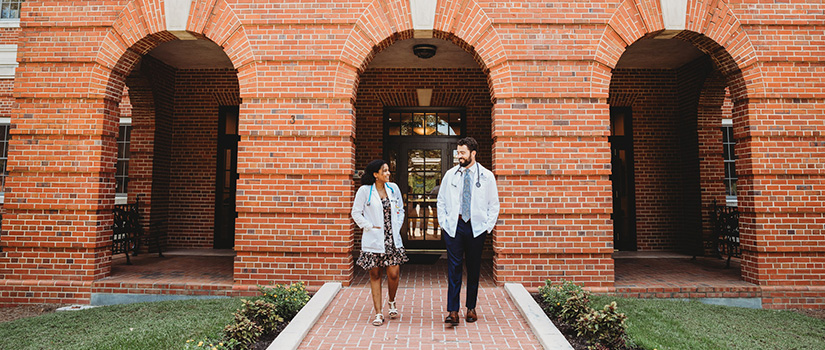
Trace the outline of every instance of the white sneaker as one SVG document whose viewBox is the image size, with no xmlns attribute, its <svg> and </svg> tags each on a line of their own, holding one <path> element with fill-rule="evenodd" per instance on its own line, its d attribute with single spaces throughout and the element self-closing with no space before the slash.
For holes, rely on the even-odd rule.
<svg viewBox="0 0 825 350">
<path fill-rule="evenodd" d="M 398 311 L 396 307 L 396 302 L 394 301 L 390 301 L 389 303 L 388 301 L 389 307 L 389 311 L 388 313 L 390 318 L 393 319 L 397 318 L 399 315 Z"/>
</svg>

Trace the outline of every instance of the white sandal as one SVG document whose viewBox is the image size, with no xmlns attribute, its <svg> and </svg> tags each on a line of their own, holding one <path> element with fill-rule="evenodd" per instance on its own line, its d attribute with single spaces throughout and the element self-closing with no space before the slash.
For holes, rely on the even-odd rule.
<svg viewBox="0 0 825 350">
<path fill-rule="evenodd" d="M 383 314 L 379 314 L 381 313 L 375 315 L 375 319 L 371 323 L 375 326 L 381 326 L 383 323 L 384 322 L 384 318 Z"/>
<path fill-rule="evenodd" d="M 395 301 L 390 301 L 389 303 L 388 301 L 389 307 L 389 311 L 388 313 L 390 318 L 393 319 L 399 316 L 398 310 L 397 310 Z"/>
</svg>

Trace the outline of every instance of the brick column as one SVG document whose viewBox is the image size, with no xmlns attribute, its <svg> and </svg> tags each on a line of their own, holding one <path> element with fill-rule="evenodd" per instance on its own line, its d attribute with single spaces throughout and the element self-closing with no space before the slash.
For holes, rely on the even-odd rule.
<svg viewBox="0 0 825 350">
<path fill-rule="evenodd" d="M 239 132 L 241 137 L 238 153 L 237 212 L 235 247 L 237 254 L 234 273 L 236 284 L 247 285 L 304 281 L 315 287 L 327 281 L 341 281 L 348 285 L 352 275 L 352 237 L 350 213 L 354 152 L 352 140 L 354 120 L 349 94 L 334 95 L 329 76 L 335 73 L 336 65 L 315 61 L 291 61 L 291 56 L 285 54 L 270 61 L 255 63 L 240 68 L 238 73 L 241 77 L 254 74 L 258 77 L 257 87 L 241 87 Z M 274 85 L 282 87 L 275 90 L 268 88 Z"/>
<path fill-rule="evenodd" d="M 593 289 L 604 291 L 613 286 L 612 235 L 611 213 L 610 148 L 607 138 L 609 131 L 609 107 L 604 99 L 566 96 L 562 98 L 499 98 L 494 108 L 494 159 L 501 200 L 501 213 L 494 242 L 496 283 L 518 282 L 532 288 L 542 285 L 545 279 L 574 281 Z M 544 72 L 558 70 L 552 63 L 542 63 Z"/>
<path fill-rule="evenodd" d="M 3 246 L 4 255 L 0 261 L 4 283 L 0 288 L 2 299 L 12 302 L 58 302 L 63 303 L 88 302 L 90 282 L 108 275 L 110 268 L 111 209 L 114 202 L 114 179 L 117 125 L 115 118 L 117 101 L 99 96 L 72 93 L 74 85 L 64 86 L 53 82 L 71 75 L 73 70 L 84 69 L 71 65 L 52 65 L 23 61 L 15 91 L 18 107 L 13 114 L 9 159 L 9 175 L 6 185 Z M 37 88 L 43 75 L 51 75 L 53 79 L 50 88 Z"/>
</svg>

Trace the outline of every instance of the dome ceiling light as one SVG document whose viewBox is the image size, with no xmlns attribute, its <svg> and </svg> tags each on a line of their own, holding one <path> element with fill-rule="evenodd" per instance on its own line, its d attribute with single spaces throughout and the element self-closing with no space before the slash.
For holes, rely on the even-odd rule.
<svg viewBox="0 0 825 350">
<path fill-rule="evenodd" d="M 413 47 L 413 53 L 418 57 L 424 59 L 428 59 L 434 56 L 436 52 L 437 47 L 433 45 L 427 44 L 419 44 L 414 46 Z"/>
</svg>

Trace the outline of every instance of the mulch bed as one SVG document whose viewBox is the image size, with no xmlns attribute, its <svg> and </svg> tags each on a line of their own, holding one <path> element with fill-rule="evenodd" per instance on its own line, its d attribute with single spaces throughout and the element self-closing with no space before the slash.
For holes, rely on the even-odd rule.
<svg viewBox="0 0 825 350">
<path fill-rule="evenodd" d="M 29 304 L 25 305 L 21 305 L 9 307 L 4 307 L 0 308 L 0 323 L 13 321 L 19 319 L 37 316 L 42 314 L 54 312 L 57 309 L 67 305 L 55 304 Z"/>
<path fill-rule="evenodd" d="M 575 350 L 588 350 L 589 342 L 579 337 L 573 325 L 568 324 L 559 318 L 549 314 L 547 315 L 556 327 L 560 331 Z M 533 298 L 542 308 L 544 311 L 546 308 L 546 304 L 539 294 L 532 294 Z M 612 349 L 615 350 L 644 350 L 640 347 L 627 347 L 623 349 Z"/>
<path fill-rule="evenodd" d="M 250 350 L 266 350 L 269 346 L 274 340 L 283 330 L 288 324 L 288 322 L 284 322 L 279 325 L 274 332 L 270 334 L 262 335 L 257 342 L 250 347 Z"/>
</svg>

